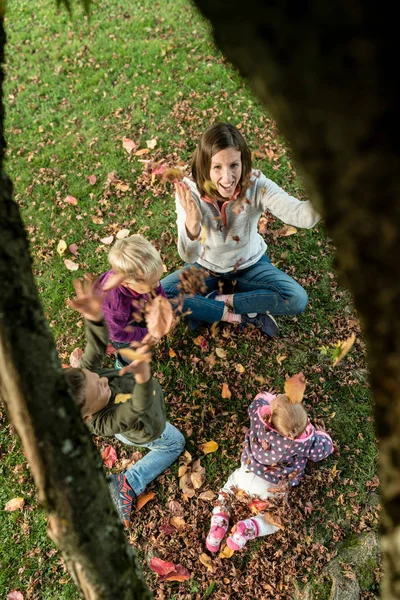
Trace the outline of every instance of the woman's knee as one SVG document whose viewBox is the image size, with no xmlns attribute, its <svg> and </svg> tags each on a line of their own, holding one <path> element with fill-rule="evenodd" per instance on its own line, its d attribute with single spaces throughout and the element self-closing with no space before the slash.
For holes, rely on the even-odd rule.
<svg viewBox="0 0 400 600">
<path fill-rule="evenodd" d="M 302 313 L 305 309 L 308 303 L 308 296 L 306 291 L 299 285 L 298 285 L 295 290 L 292 296 L 288 299 L 289 305 L 289 312 L 294 315 Z"/>
</svg>

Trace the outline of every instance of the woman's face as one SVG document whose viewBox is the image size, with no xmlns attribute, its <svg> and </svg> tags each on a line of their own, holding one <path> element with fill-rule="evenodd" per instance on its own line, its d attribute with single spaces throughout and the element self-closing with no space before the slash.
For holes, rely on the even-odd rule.
<svg viewBox="0 0 400 600">
<path fill-rule="evenodd" d="M 216 153 L 211 160 L 210 179 L 215 184 L 220 195 L 224 198 L 228 198 L 232 197 L 239 182 L 241 177 L 242 171 L 241 152 L 234 148 L 227 148 Z"/>
</svg>

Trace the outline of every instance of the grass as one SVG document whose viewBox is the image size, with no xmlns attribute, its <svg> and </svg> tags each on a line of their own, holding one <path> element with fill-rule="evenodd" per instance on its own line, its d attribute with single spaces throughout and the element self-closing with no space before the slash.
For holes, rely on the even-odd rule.
<svg viewBox="0 0 400 600">
<path fill-rule="evenodd" d="M 83 344 L 83 326 L 64 302 L 72 294 L 72 277 L 88 272 L 98 274 L 106 270 L 108 246 L 100 241 L 124 228 L 147 235 L 161 251 L 169 272 L 181 265 L 176 250 L 174 195 L 151 178 L 149 166 L 163 160 L 170 165 L 187 165 L 200 134 L 212 120 L 230 120 L 241 128 L 251 148 L 266 158 L 255 158 L 254 165 L 296 197 L 307 197 L 287 147 L 267 112 L 212 44 L 208 26 L 185 0 L 98 1 L 89 20 L 78 7 L 72 20 L 50 0 L 9 2 L 7 17 L 7 78 L 5 91 L 8 151 L 7 170 L 15 185 L 15 193 L 29 236 L 37 285 L 63 363 L 68 362 L 70 351 Z M 332 262 L 332 248 L 322 225 L 287 238 L 273 236 L 282 224 L 272 223 L 267 236 L 271 260 L 298 280 L 310 295 L 308 311 L 294 319 L 280 319 L 281 337 L 268 342 L 255 331 L 244 335 L 222 326 L 214 339 L 208 330 L 188 332 L 181 324 L 171 338 L 159 345 L 153 368 L 165 391 L 170 419 L 186 433 L 188 451 L 200 458 L 199 443 L 213 439 L 219 443 L 219 452 L 201 458 L 208 479 L 202 489 L 217 490 L 238 462 L 249 403 L 262 386 L 257 378 L 264 377 L 264 386 L 281 390 L 286 376 L 303 370 L 308 382 L 306 403 L 312 417 L 324 419 L 338 449 L 335 454 L 310 472 L 293 501 L 303 518 L 299 526 L 307 537 L 307 554 L 318 553 L 317 568 L 333 554 L 335 544 L 349 535 L 375 527 L 376 513 L 368 507 L 375 469 L 375 443 L 371 418 L 371 398 L 365 378 L 364 347 L 350 297 L 338 284 Z M 199 562 L 211 506 L 195 498 L 183 508 L 188 527 L 173 539 L 164 539 L 157 530 L 160 521 L 169 521 L 168 501 L 180 498 L 176 465 L 154 485 L 158 502 L 148 504 L 135 518 L 130 540 L 137 546 L 144 565 L 150 553 L 184 564 L 194 575 L 190 582 L 157 585 L 155 576 L 146 571 L 151 587 L 162 589 L 166 598 L 223 598 L 227 588 L 232 598 L 259 593 L 264 597 L 290 597 L 290 587 L 283 573 L 285 567 L 307 580 L 312 575 L 297 545 L 297 533 L 253 544 L 248 551 L 220 565 L 216 574 L 209 573 Z M 3 415 L 0 437 L 1 507 L 12 497 L 25 497 L 23 511 L 1 513 L 0 597 L 17 588 L 28 598 L 75 599 L 79 596 L 51 542 L 47 539 L 45 519 L 39 506 L 19 442 Z M 351 354 L 335 368 L 319 349 L 349 337 L 352 330 L 359 335 Z M 143 150 L 153 138 L 157 147 L 142 156 L 128 155 L 121 142 L 124 137 L 130 138 Z M 210 368 L 205 359 L 222 345 L 228 356 Z M 78 245 L 78 255 L 56 253 L 59 240 Z M 273 559 L 280 547 L 288 548 L 280 570 Z M 229 401 L 221 399 L 221 383 L 227 382 L 233 394 Z M 205 353 L 193 342 L 202 333 L 210 345 Z M 242 590 L 237 590 L 232 569 L 245 574 Z M 65 269 L 64 257 L 80 265 L 76 274 Z M 313 506 L 311 515 L 302 512 L 301 504 L 308 496 Z M 126 186 L 120 187 L 106 181 L 111 172 Z M 77 198 L 77 207 L 64 202 L 67 194 Z M 243 363 L 246 373 L 238 374 L 234 365 Z M 98 180 L 92 186 L 86 177 L 94 174 Z M 178 357 L 170 359 L 168 348 L 173 347 Z M 127 451 L 117 444 L 121 459 Z M 269 582 L 275 586 L 272 592 L 265 586 Z M 259 575 L 268 568 L 269 578 Z"/>
</svg>

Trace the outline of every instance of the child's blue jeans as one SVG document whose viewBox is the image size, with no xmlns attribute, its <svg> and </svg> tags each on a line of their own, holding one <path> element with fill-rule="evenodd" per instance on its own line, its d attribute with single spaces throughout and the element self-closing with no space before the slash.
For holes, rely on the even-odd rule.
<svg viewBox="0 0 400 600">
<path fill-rule="evenodd" d="M 212 273 L 197 263 L 184 265 L 184 269 L 195 267 L 206 271 L 205 284 L 207 288 L 207 293 L 219 289 L 219 282 L 234 288 L 222 293 L 234 293 L 234 300 L 233 311 L 238 314 L 249 314 L 253 313 L 277 315 L 293 315 L 303 312 L 308 302 L 308 296 L 304 289 L 291 277 L 273 265 L 267 255 L 263 255 L 257 263 L 245 269 L 240 269 L 235 272 L 221 273 Z M 183 312 L 191 311 L 190 320 L 193 327 L 198 325 L 200 321 L 211 323 L 220 321 L 224 312 L 224 303 L 199 295 L 193 296 L 186 296 L 183 306 Z M 166 277 L 160 282 L 170 300 L 179 295 L 180 274 L 183 270 L 179 270 Z"/>
<path fill-rule="evenodd" d="M 138 497 L 143 492 L 148 484 L 169 467 L 179 456 L 183 452 L 185 445 L 185 439 L 181 432 L 173 425 L 167 422 L 164 430 L 160 437 L 152 442 L 140 445 L 151 450 L 132 467 L 125 472 L 128 482 Z M 116 434 L 115 437 L 125 444 L 133 446 L 135 445 L 121 434 Z"/>
</svg>

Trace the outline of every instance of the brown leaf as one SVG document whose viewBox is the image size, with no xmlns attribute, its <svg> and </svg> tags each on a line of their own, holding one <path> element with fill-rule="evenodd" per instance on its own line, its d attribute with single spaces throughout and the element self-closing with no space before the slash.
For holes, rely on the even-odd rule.
<svg viewBox="0 0 400 600">
<path fill-rule="evenodd" d="M 101 225 L 104 223 L 103 217 L 99 216 L 93 216 L 92 219 L 91 219 L 94 224 Z"/>
<path fill-rule="evenodd" d="M 135 142 L 132 140 L 126 137 L 123 137 L 122 139 L 122 143 L 123 147 L 128 153 L 129 155 L 135 150 L 137 146 Z"/>
<path fill-rule="evenodd" d="M 268 523 L 282 530 L 284 529 L 284 527 L 280 518 L 278 515 L 273 515 L 272 513 L 268 512 L 264 512 L 263 515 L 264 520 Z"/>
<path fill-rule="evenodd" d="M 148 148 L 142 148 L 135 152 L 135 156 L 141 156 L 150 152 L 150 149 Z"/>
<path fill-rule="evenodd" d="M 270 504 L 268 501 L 264 501 L 258 498 L 254 498 L 248 505 L 248 507 L 251 511 L 252 513 L 256 515 L 264 511 L 266 508 L 270 506 Z"/>
<path fill-rule="evenodd" d="M 214 569 L 210 556 L 204 553 L 201 553 L 199 557 L 200 562 L 212 573 L 214 572 Z"/>
<path fill-rule="evenodd" d="M 173 516 L 175 517 L 171 517 L 169 523 L 177 529 L 182 529 L 186 527 L 186 523 L 184 518 L 179 516 Z"/>
<path fill-rule="evenodd" d="M 79 269 L 79 265 L 69 259 L 64 259 L 64 263 L 67 269 L 71 271 L 75 271 Z"/>
<path fill-rule="evenodd" d="M 280 354 L 278 353 L 276 356 L 276 360 L 279 365 L 283 364 L 282 363 L 287 357 L 286 355 Z"/>
<path fill-rule="evenodd" d="M 235 364 L 235 370 L 239 373 L 241 374 L 245 372 L 246 370 L 244 366 L 242 364 L 238 363 L 239 364 Z"/>
<path fill-rule="evenodd" d="M 189 468 L 185 465 L 181 465 L 178 470 L 178 477 L 183 477 L 183 474 L 184 476 L 188 469 Z"/>
<path fill-rule="evenodd" d="M 222 392 L 221 394 L 222 398 L 226 399 L 230 399 L 232 395 L 232 394 L 227 383 L 224 382 L 222 385 Z"/>
<path fill-rule="evenodd" d="M 198 497 L 203 500 L 211 501 L 215 498 L 216 494 L 212 491 L 211 490 L 207 490 L 207 491 L 202 492 Z"/>
<path fill-rule="evenodd" d="M 24 498 L 20 497 L 16 497 L 8 501 L 5 506 L 4 509 L 6 511 L 12 512 L 16 510 L 21 509 L 24 505 L 25 501 Z"/>
<path fill-rule="evenodd" d="M 91 185 L 95 185 L 96 181 L 97 181 L 97 177 L 93 174 L 89 176 L 87 176 L 87 178 L 88 180 Z"/>
<path fill-rule="evenodd" d="M 203 473 L 197 472 L 192 472 L 191 475 L 191 479 L 193 486 L 195 489 L 199 489 L 203 484 L 205 480 L 205 477 Z"/>
<path fill-rule="evenodd" d="M 171 304 L 166 297 L 158 295 L 151 301 L 146 304 L 145 318 L 149 334 L 155 338 L 160 339 L 168 333 L 169 333 L 175 324 L 175 320 L 173 310 Z"/>
<path fill-rule="evenodd" d="M 68 248 L 68 249 L 70 252 L 72 254 L 76 256 L 78 253 L 78 248 L 77 244 L 73 243 Z"/>
<path fill-rule="evenodd" d="M 207 350 L 208 349 L 208 345 L 207 340 L 201 335 L 193 339 L 193 343 L 198 346 L 200 347 L 203 352 Z"/>
<path fill-rule="evenodd" d="M 215 452 L 218 448 L 218 443 L 217 443 L 214 441 L 210 441 L 203 444 L 199 445 L 199 448 L 206 454 Z"/>
<path fill-rule="evenodd" d="M 306 385 L 306 382 L 303 373 L 298 373 L 285 381 L 284 387 L 285 393 L 289 399 L 292 404 L 301 403 L 303 398 Z"/>
<path fill-rule="evenodd" d="M 276 235 L 279 237 L 285 237 L 290 236 L 297 233 L 297 229 L 293 226 L 289 225 L 286 225 L 278 231 Z"/>
<path fill-rule="evenodd" d="M 153 491 L 145 494 L 141 494 L 138 498 L 137 500 L 136 511 L 140 511 L 142 507 L 150 501 L 155 498 L 155 492 Z"/>
<path fill-rule="evenodd" d="M 353 345 L 356 339 L 356 335 L 353 333 L 352 335 L 343 342 L 340 343 L 340 353 L 335 359 L 332 366 L 336 366 L 344 357 L 349 351 Z"/>
</svg>

